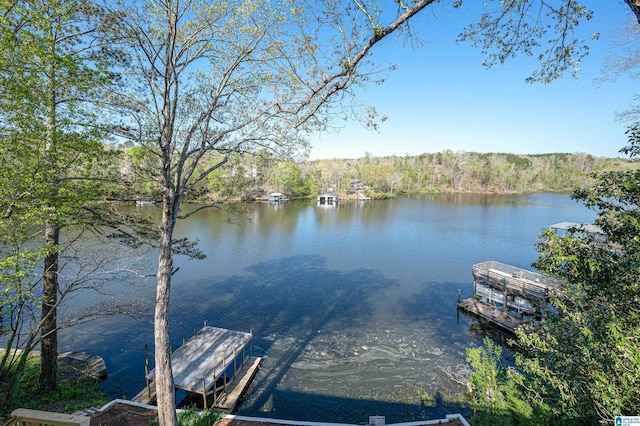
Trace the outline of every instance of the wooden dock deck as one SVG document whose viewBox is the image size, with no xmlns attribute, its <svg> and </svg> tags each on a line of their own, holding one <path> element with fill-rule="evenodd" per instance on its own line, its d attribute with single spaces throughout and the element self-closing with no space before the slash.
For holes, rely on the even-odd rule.
<svg viewBox="0 0 640 426">
<path fill-rule="evenodd" d="M 227 385 L 228 392 L 225 397 L 219 399 L 218 403 L 213 406 L 226 414 L 230 414 L 234 412 L 238 404 L 255 375 L 260 367 L 261 359 L 260 357 L 250 357 L 245 365 L 238 373 L 234 379 L 230 382 Z"/>
<path fill-rule="evenodd" d="M 151 381 L 137 394 L 131 399 L 131 401 L 149 405 L 153 405 L 156 400 L 156 388 L 155 381 Z"/>
<path fill-rule="evenodd" d="M 190 394 L 197 394 L 201 396 L 205 408 L 207 408 L 207 398 L 212 396 L 213 406 L 225 410 L 233 410 L 259 367 L 261 358 L 251 356 L 252 333 L 247 333 L 214 327 L 209 327 L 205 326 L 173 353 L 171 359 L 175 388 L 183 390 Z M 150 404 L 155 401 L 155 369 L 147 372 L 147 386 L 136 395 L 132 401 Z M 227 372 L 233 365 L 233 373 L 230 379 Z M 245 354 L 247 345 L 250 345 L 249 356 Z"/>
<path fill-rule="evenodd" d="M 88 377 L 90 377 L 99 382 L 104 381 L 108 375 L 107 369 L 104 359 L 97 355 L 84 352 L 65 352 L 57 354 L 59 359 L 66 359 L 71 365 L 81 369 Z"/>
<path fill-rule="evenodd" d="M 499 308 L 480 301 L 473 297 L 472 297 L 458 301 L 458 309 L 471 314 L 496 326 L 505 331 L 515 334 L 516 329 L 522 324 L 522 320 L 506 311 Z"/>
</svg>

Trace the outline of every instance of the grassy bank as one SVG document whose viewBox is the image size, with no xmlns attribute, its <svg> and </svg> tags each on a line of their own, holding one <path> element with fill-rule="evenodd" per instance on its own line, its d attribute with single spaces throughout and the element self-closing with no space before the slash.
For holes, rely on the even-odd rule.
<svg viewBox="0 0 640 426">
<path fill-rule="evenodd" d="M 47 392 L 38 392 L 38 378 L 40 370 L 40 355 L 32 355 L 28 359 L 26 367 L 19 380 L 15 390 L 9 397 L 4 407 L 0 413 L 0 418 L 6 419 L 15 408 L 25 408 L 59 412 L 71 412 L 94 406 L 102 406 L 111 400 L 100 392 L 97 381 L 83 374 L 83 365 L 72 365 L 64 359 L 59 360 L 59 386 L 55 391 Z"/>
</svg>

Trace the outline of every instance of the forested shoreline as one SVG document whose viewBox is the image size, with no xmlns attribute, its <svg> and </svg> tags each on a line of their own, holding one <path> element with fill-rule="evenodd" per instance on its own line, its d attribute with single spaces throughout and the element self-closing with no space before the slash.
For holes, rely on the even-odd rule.
<svg viewBox="0 0 640 426">
<path fill-rule="evenodd" d="M 215 171 L 196 185 L 188 195 L 189 201 L 250 200 L 263 197 L 270 192 L 279 191 L 292 199 L 309 198 L 323 192 L 335 192 L 343 194 L 362 193 L 371 196 L 386 197 L 401 193 L 440 192 L 497 193 L 522 193 L 542 191 L 570 191 L 578 187 L 593 186 L 593 172 L 638 170 L 640 163 L 631 159 L 598 157 L 583 153 L 556 153 L 529 155 L 502 153 L 455 152 L 447 151 L 410 156 L 364 157 L 356 159 L 339 159 L 296 162 L 280 160 L 263 152 L 252 155 L 232 155 L 226 166 Z M 153 171 L 158 169 L 154 158 L 138 147 L 117 149 L 122 154 L 120 169 L 123 179 L 128 182 L 128 194 L 120 194 L 129 199 L 155 199 L 160 197 L 160 183 Z M 221 155 L 211 155 L 203 164 L 203 168 L 221 161 Z"/>
</svg>

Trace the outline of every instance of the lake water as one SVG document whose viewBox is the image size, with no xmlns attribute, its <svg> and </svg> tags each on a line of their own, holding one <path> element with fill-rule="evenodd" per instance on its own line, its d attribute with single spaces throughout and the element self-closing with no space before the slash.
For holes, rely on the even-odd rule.
<svg viewBox="0 0 640 426">
<path fill-rule="evenodd" d="M 217 209 L 202 210 L 178 225 L 177 234 L 198 239 L 207 259 L 200 261 L 177 257 L 174 262 L 181 269 L 174 275 L 171 299 L 170 333 L 175 348 L 207 319 L 209 325 L 254 332 L 253 354 L 263 356 L 263 365 L 239 411 L 240 415 L 353 423 L 365 422 L 368 415 L 385 415 L 390 422 L 442 417 L 461 410 L 446 397 L 461 389 L 442 372 L 464 364 L 465 348 L 479 345 L 487 331 L 455 309 L 459 289 L 463 298 L 472 295 L 471 265 L 490 259 L 528 269 L 537 256 L 534 246 L 541 229 L 561 221 L 592 222 L 595 214 L 561 194 L 533 194 L 529 195 L 433 195 L 377 201 L 341 201 L 338 206 L 318 206 L 312 202 L 257 203 L 240 215 Z M 109 376 L 103 387 L 114 397 L 131 397 L 144 387 L 144 345 L 153 348 L 152 312 L 144 312 L 137 318 L 111 317 L 66 330 L 60 334 L 60 350 L 80 350 L 100 354 L 108 364 Z M 125 290 L 153 302 L 155 292 L 153 278 L 137 279 Z M 156 253 L 142 258 L 150 274 L 155 273 Z M 157 207 L 145 207 L 152 216 L 158 213 Z M 421 404 L 420 395 L 429 395 L 431 399 Z"/>
</svg>

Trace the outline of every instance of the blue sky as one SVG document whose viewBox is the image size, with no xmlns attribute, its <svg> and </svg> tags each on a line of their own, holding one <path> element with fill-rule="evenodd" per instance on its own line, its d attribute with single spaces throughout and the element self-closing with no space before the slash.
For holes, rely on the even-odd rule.
<svg viewBox="0 0 640 426">
<path fill-rule="evenodd" d="M 389 116 L 376 133 L 357 122 L 334 122 L 342 128 L 337 132 L 325 132 L 311 137 L 312 149 L 310 159 L 351 158 L 363 157 L 366 151 L 378 156 L 432 153 L 444 150 L 528 154 L 559 152 L 583 152 L 597 156 L 620 157 L 618 150 L 626 144 L 626 123 L 616 122 L 615 113 L 629 109 L 632 104 L 637 80 L 622 78 L 615 82 L 598 83 L 594 80 L 601 76 L 605 58 L 611 51 L 612 30 L 622 26 L 632 17 L 628 7 L 620 0 L 591 2 L 595 12 L 592 20 L 581 24 L 581 30 L 588 34 L 600 32 L 601 38 L 591 44 L 590 55 L 582 61 L 578 81 L 569 75 L 550 84 L 527 84 L 525 80 L 537 64 L 527 57 L 518 57 L 503 65 L 484 68 L 481 50 L 454 41 L 466 24 L 477 21 L 478 17 L 465 7 L 455 10 L 437 5 L 434 12 L 427 11 L 414 25 L 423 31 L 422 38 L 428 42 L 419 49 L 403 48 L 393 40 L 386 41 L 375 49 L 375 59 L 380 64 L 393 63 L 398 69 L 389 73 L 383 86 L 372 85 L 360 93 L 360 99 L 365 103 L 376 107 L 379 114 Z"/>
</svg>

